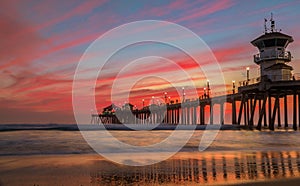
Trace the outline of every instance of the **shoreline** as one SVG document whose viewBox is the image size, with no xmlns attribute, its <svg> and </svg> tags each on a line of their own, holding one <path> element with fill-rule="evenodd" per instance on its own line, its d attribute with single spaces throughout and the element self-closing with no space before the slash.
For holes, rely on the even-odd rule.
<svg viewBox="0 0 300 186">
<path fill-rule="evenodd" d="M 33 130 L 46 130 L 69 131 L 82 131 L 105 130 L 113 130 L 128 131 L 151 130 L 225 130 L 232 130 L 232 131 L 236 130 L 259 131 L 272 131 L 267 128 L 262 128 L 261 130 L 257 130 L 255 126 L 251 126 L 226 124 L 222 125 L 218 124 L 209 125 L 185 125 L 163 124 L 156 125 L 154 124 L 106 124 L 102 125 L 94 124 L 83 124 L 79 125 L 75 124 L 0 124 L 0 132 L 18 131 Z M 281 127 L 283 128 L 278 128 L 273 131 L 295 131 L 291 128 L 285 128 Z"/>
</svg>

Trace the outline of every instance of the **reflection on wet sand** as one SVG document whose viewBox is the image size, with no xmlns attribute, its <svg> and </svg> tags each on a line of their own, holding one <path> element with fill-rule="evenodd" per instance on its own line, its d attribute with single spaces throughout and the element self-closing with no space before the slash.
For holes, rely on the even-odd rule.
<svg viewBox="0 0 300 186">
<path fill-rule="evenodd" d="M 175 156 L 171 159 L 150 166 L 138 167 L 131 167 L 115 164 L 105 161 L 95 161 L 96 169 L 90 173 L 92 185 L 126 185 L 130 184 L 135 185 L 153 185 L 198 184 L 218 184 L 235 183 L 247 181 L 266 180 L 271 180 L 282 178 L 300 177 L 300 154 L 297 152 L 263 152 L 249 153 L 222 153 L 214 154 L 202 153 L 180 154 Z"/>
</svg>

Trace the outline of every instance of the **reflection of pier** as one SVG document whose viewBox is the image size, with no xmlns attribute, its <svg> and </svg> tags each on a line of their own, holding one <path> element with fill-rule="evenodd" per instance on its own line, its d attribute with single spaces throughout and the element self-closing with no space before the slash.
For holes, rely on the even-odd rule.
<svg viewBox="0 0 300 186">
<path fill-rule="evenodd" d="M 141 167 L 130 167 L 122 166 L 106 162 L 104 162 L 110 164 L 105 166 L 103 161 L 98 162 L 97 170 L 91 173 L 91 181 L 93 184 L 106 185 L 125 185 L 129 184 L 146 185 L 180 184 L 201 184 L 205 183 L 210 184 L 218 184 L 250 180 L 257 180 L 285 178 L 300 176 L 300 156 L 298 152 L 260 152 L 262 153 L 240 154 L 234 154 L 214 155 L 212 154 L 203 156 L 193 154 L 193 158 L 185 156 L 164 161 L 153 165 Z"/>
<path fill-rule="evenodd" d="M 157 123 L 180 124 L 190 125 L 191 124 L 210 124 L 217 123 L 224 124 L 224 105 L 229 106 L 231 110 L 231 124 L 243 124 L 250 127 L 256 127 L 260 129 L 264 126 L 274 131 L 276 123 L 278 127 L 288 127 L 289 123 L 292 123 L 295 130 L 300 126 L 300 80 L 292 74 L 293 68 L 287 64 L 291 61 L 291 53 L 285 49 L 294 40 L 291 36 L 277 32 L 275 28 L 275 22 L 271 19 L 271 27 L 269 33 L 266 29 L 265 33 L 251 42 L 255 46 L 259 49 L 259 54 L 254 55 L 254 62 L 260 66 L 261 76 L 252 80 L 249 77 L 249 68 L 247 68 L 247 77 L 246 81 L 241 82 L 237 93 L 235 93 L 235 85 L 233 85 L 233 94 L 229 94 L 215 97 L 209 97 L 209 85 L 207 90 L 208 96 L 201 97 L 192 101 L 184 99 L 184 94 L 182 103 L 172 103 L 160 106 L 154 104 L 139 110 L 131 108 L 129 109 L 118 109 L 113 113 L 96 114 L 92 115 L 92 123 L 134 123 L 138 124 Z M 289 115 L 288 113 L 292 113 L 292 121 L 288 121 Z M 215 112 L 214 106 L 218 106 L 219 114 Z M 288 100 L 292 99 L 292 103 L 288 108 Z M 215 119 L 218 114 L 219 119 Z"/>
</svg>

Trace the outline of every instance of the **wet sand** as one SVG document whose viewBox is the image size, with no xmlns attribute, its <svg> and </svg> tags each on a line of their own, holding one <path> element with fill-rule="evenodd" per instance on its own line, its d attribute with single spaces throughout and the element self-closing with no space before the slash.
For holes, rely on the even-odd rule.
<svg viewBox="0 0 300 186">
<path fill-rule="evenodd" d="M 284 161 L 282 166 L 280 160 L 279 155 L 273 152 L 266 155 L 270 159 L 268 160 L 259 153 L 242 153 L 226 152 L 222 153 L 218 152 L 218 154 L 208 153 L 179 153 L 168 160 L 152 165 L 140 167 L 131 167 L 110 162 L 96 154 L 80 155 L 42 155 L 20 156 L 4 156 L 0 157 L 0 185 L 25 185 L 38 186 L 47 185 L 259 185 L 300 185 L 300 167 L 295 153 L 284 154 Z"/>
<path fill-rule="evenodd" d="M 300 184 L 300 178 L 291 178 L 289 179 L 280 179 L 276 180 L 260 181 L 256 182 L 242 183 L 231 184 L 231 185 L 246 186 L 280 186 L 284 185 L 293 186 L 299 186 Z"/>
</svg>

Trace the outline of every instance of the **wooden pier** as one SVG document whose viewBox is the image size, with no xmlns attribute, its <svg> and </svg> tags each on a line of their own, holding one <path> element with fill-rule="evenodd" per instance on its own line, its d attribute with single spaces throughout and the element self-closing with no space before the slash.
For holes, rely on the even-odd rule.
<svg viewBox="0 0 300 186">
<path fill-rule="evenodd" d="M 215 115 L 214 112 L 214 106 L 219 104 L 219 118 L 220 124 L 224 124 L 224 104 L 228 104 L 225 106 L 231 106 L 231 123 L 233 124 L 250 126 L 259 129 L 268 127 L 270 130 L 274 130 L 276 126 L 280 128 L 281 127 L 288 128 L 289 124 L 293 124 L 293 129 L 297 130 L 298 125 L 300 128 L 300 80 L 293 81 L 282 81 L 263 83 L 259 83 L 243 87 L 239 87 L 238 93 L 215 97 L 211 98 L 201 99 L 174 104 L 168 104 L 165 106 L 151 105 L 146 108 L 138 110 L 116 110 L 115 113 L 97 114 L 92 114 L 92 123 L 99 123 L 108 124 L 113 123 L 154 124 L 158 123 L 190 125 L 195 124 L 205 125 L 206 124 L 214 124 Z M 288 105 L 288 96 L 292 101 L 292 110 Z M 290 111 L 292 114 L 293 121 L 288 121 Z M 205 118 L 207 110 L 209 113 L 209 118 Z M 283 114 L 283 124 L 282 121 L 282 112 Z M 262 87 L 263 85 L 267 87 Z"/>
<path fill-rule="evenodd" d="M 259 54 L 254 55 L 253 59 L 256 64 L 260 66 L 260 77 L 256 78 L 252 81 L 249 77 L 249 68 L 247 68 L 247 77 L 246 81 L 240 82 L 240 86 L 236 94 L 234 85 L 232 94 L 228 94 L 221 96 L 210 97 L 208 96 L 200 97 L 192 101 L 183 99 L 182 103 L 158 105 L 151 105 L 138 110 L 131 107 L 126 109 L 117 109 L 112 113 L 92 114 L 92 123 L 101 123 L 105 124 L 114 123 L 149 124 L 163 123 L 170 124 L 193 125 L 198 124 L 202 125 L 209 124 L 215 124 L 216 111 L 214 113 L 214 106 L 219 105 L 219 120 L 218 124 L 225 124 L 225 118 L 224 105 L 231 105 L 231 124 L 236 125 L 243 125 L 258 129 L 267 128 L 273 131 L 276 127 L 280 127 L 288 128 L 290 123 L 295 131 L 300 125 L 300 81 L 292 72 L 293 68 L 287 64 L 292 60 L 291 52 L 285 50 L 286 48 L 293 40 L 291 36 L 278 32 L 275 28 L 275 22 L 271 17 L 271 28 L 265 30 L 265 33 L 251 42 L 259 50 Z M 292 115 L 292 121 L 289 121 L 289 115 Z M 292 99 L 292 104 L 287 102 Z"/>
</svg>

